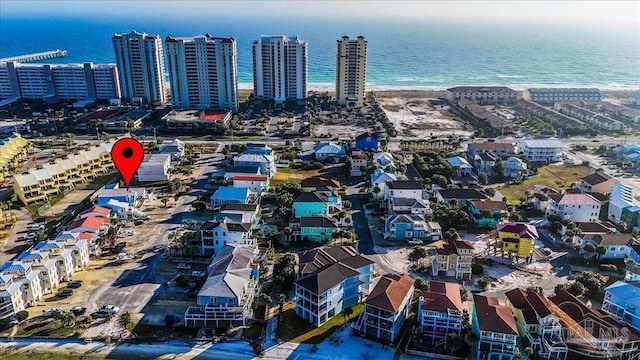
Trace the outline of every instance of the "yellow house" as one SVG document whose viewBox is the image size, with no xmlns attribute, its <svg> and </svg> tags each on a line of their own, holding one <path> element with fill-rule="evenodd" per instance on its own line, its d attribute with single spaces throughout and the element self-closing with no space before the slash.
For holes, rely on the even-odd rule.
<svg viewBox="0 0 640 360">
<path fill-rule="evenodd" d="M 40 183 L 36 177 L 32 174 L 24 174 L 20 175 L 14 175 L 14 182 L 13 186 L 15 194 L 20 201 L 27 205 L 45 201 L 45 194 L 40 187 Z"/>
<path fill-rule="evenodd" d="M 494 250 L 499 247 L 502 251 L 503 256 L 508 254 L 509 258 L 515 256 L 527 259 L 530 263 L 532 256 L 535 242 L 539 237 L 535 226 L 524 223 L 509 222 L 498 225 L 495 231 L 495 239 L 492 243 Z"/>
<path fill-rule="evenodd" d="M 1 140 L 0 141 L 0 180 L 4 180 L 4 174 L 17 164 L 18 160 L 26 154 L 26 147 L 28 143 L 26 139 L 22 138 L 20 134 L 15 133 L 10 136 Z"/>
</svg>

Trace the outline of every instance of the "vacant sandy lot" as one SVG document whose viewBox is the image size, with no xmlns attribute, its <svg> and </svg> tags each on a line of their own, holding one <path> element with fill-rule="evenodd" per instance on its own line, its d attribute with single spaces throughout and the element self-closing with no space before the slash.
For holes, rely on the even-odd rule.
<svg viewBox="0 0 640 360">
<path fill-rule="evenodd" d="M 421 93 L 415 94 L 408 92 L 393 92 L 394 97 L 385 97 L 379 94 L 378 101 L 383 108 L 389 119 L 395 126 L 400 137 L 409 138 L 413 137 L 423 139 L 427 137 L 434 136 L 445 137 L 453 134 L 464 136 L 471 135 L 473 131 L 468 131 L 463 129 L 462 123 L 455 121 L 445 108 L 435 107 L 428 102 L 429 98 L 423 97 L 419 97 Z"/>
</svg>

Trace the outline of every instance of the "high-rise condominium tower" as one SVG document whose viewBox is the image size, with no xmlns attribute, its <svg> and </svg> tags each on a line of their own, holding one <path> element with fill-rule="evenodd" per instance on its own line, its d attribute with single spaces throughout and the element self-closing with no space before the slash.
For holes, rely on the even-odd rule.
<svg viewBox="0 0 640 360">
<path fill-rule="evenodd" d="M 112 39 L 121 88 L 122 97 L 134 101 L 140 99 L 147 103 L 166 103 L 164 71 L 164 64 L 162 43 L 159 35 L 150 35 L 133 31 L 127 34 L 114 34 Z"/>
<path fill-rule="evenodd" d="M 336 97 L 340 103 L 347 104 L 361 105 L 364 101 L 367 66 L 367 41 L 365 41 L 363 36 L 358 36 L 357 39 L 351 39 L 347 36 L 343 36 L 341 40 L 337 40 L 336 69 Z"/>
<path fill-rule="evenodd" d="M 260 39 L 253 42 L 252 48 L 253 56 L 253 67 L 254 91 L 257 97 L 281 103 L 287 100 L 300 100 L 306 98 L 307 76 L 307 43 L 296 36 L 289 38 L 283 35 L 266 36 L 262 35 Z"/>
<path fill-rule="evenodd" d="M 187 109 L 192 108 L 204 109 L 209 108 L 228 109 L 236 112 L 238 108 L 237 83 L 237 55 L 236 42 L 234 38 L 218 38 L 208 34 L 192 37 L 172 37 L 168 36 L 165 40 L 165 48 L 167 55 L 169 77 L 171 86 L 172 101 L 174 106 Z"/>
</svg>

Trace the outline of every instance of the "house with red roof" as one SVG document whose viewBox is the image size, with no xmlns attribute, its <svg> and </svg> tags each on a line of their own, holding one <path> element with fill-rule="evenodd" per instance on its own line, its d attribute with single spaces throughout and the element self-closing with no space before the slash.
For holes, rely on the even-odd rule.
<svg viewBox="0 0 640 360">
<path fill-rule="evenodd" d="M 503 360 L 513 360 L 516 358 L 515 354 L 518 349 L 517 344 L 519 332 L 513 313 L 509 307 L 500 304 L 497 297 L 474 294 L 474 303 L 472 311 L 472 331 L 479 335 L 479 340 L 475 344 L 475 358 L 480 359 Z"/>
<path fill-rule="evenodd" d="M 466 241 L 454 240 L 456 241 L 450 241 L 441 248 L 436 250 L 437 254 L 432 261 L 432 275 L 435 276 L 441 275 L 454 277 L 457 279 L 471 279 L 471 267 L 473 252 L 473 245 Z"/>
<path fill-rule="evenodd" d="M 551 194 L 547 196 L 549 198 L 546 211 L 546 216 L 557 216 L 563 219 L 568 218 L 576 222 L 593 222 L 598 221 L 602 203 L 589 194 Z"/>
<path fill-rule="evenodd" d="M 405 273 L 401 275 L 386 275 L 381 278 L 368 296 L 364 303 L 365 307 L 358 320 L 357 325 L 362 333 L 372 336 L 385 342 L 394 342 L 404 323 L 408 314 L 409 308 L 414 291 L 414 279 Z"/>
<path fill-rule="evenodd" d="M 563 339 L 562 335 L 562 326 L 560 322 L 560 318 L 556 313 L 550 301 L 544 296 L 535 292 L 531 292 L 525 291 L 519 288 L 515 288 L 505 293 L 507 300 L 507 304 L 515 314 L 520 335 L 527 338 L 533 349 L 535 354 L 539 357 L 548 360 L 552 359 L 565 360 L 567 359 L 568 348 Z"/>
<path fill-rule="evenodd" d="M 269 177 L 265 175 L 242 175 L 240 174 L 233 177 L 231 186 L 235 188 L 248 188 L 252 192 L 257 194 L 258 196 L 269 187 Z"/>
<path fill-rule="evenodd" d="M 110 227 L 111 221 L 109 218 L 97 217 L 85 217 L 87 218 L 77 220 L 73 222 L 67 227 L 67 231 L 72 232 L 80 233 L 84 232 L 97 234 L 102 230 L 108 228 L 109 225 Z"/>
<path fill-rule="evenodd" d="M 88 217 L 93 217 L 110 218 L 111 216 L 111 209 L 110 209 L 103 207 L 98 206 L 94 206 L 91 208 L 87 209 L 80 213 L 77 217 L 77 219 L 84 219 Z"/>
<path fill-rule="evenodd" d="M 463 315 L 463 307 L 461 298 L 459 284 L 453 283 L 434 281 L 430 281 L 430 289 L 422 294 L 419 299 L 418 308 L 418 323 L 421 328 L 423 337 L 430 340 L 434 344 L 439 345 L 444 344 L 449 334 L 454 333 L 460 335 L 462 327 Z"/>
</svg>

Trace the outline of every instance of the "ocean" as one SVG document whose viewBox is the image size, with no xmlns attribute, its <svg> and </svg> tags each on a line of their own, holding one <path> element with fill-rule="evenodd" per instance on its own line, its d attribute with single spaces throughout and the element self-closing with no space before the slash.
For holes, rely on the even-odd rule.
<svg viewBox="0 0 640 360">
<path fill-rule="evenodd" d="M 311 87 L 328 89 L 334 87 L 336 40 L 345 35 L 353 37 L 363 34 L 369 43 L 367 83 L 369 89 L 429 89 L 438 90 L 459 85 L 506 85 L 518 90 L 536 86 L 575 87 L 595 87 L 612 90 L 636 90 L 640 88 L 640 31 L 598 27 L 554 26 L 531 25 L 510 23 L 409 21 L 294 19 L 284 21 L 272 18 L 251 18 L 206 17 L 147 19 L 114 17 L 84 17 L 68 18 L 56 16 L 33 18 L 1 16 L 0 21 L 0 57 L 58 49 L 68 50 L 68 57 L 49 60 L 45 63 L 114 63 L 111 39 L 113 33 L 135 30 L 165 36 L 190 36 L 207 33 L 216 36 L 234 36 L 237 41 L 239 82 L 241 87 L 250 87 L 252 82 L 251 42 L 263 34 L 299 35 L 309 46 L 308 77 Z"/>
</svg>

